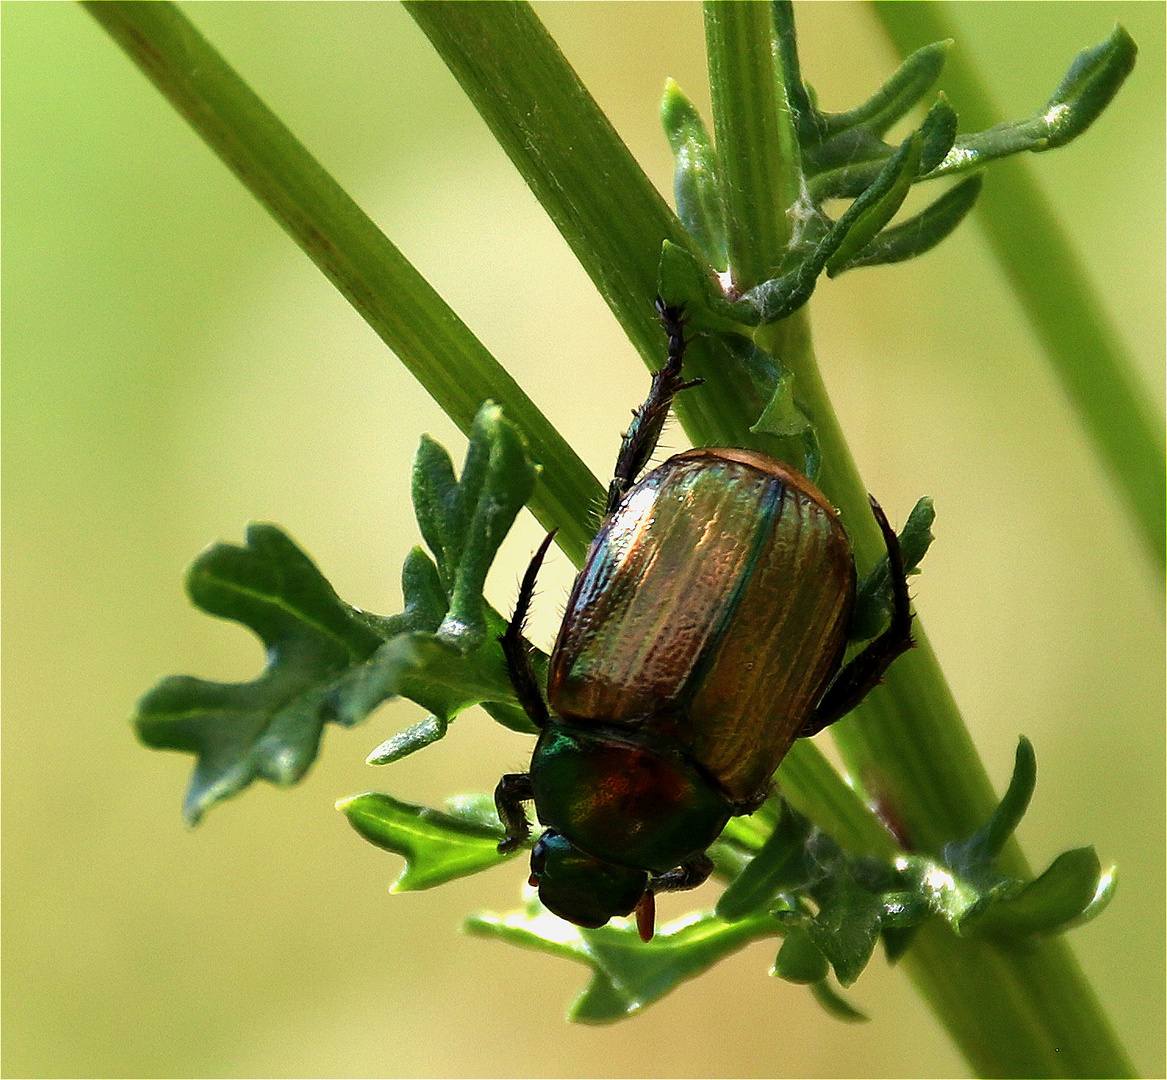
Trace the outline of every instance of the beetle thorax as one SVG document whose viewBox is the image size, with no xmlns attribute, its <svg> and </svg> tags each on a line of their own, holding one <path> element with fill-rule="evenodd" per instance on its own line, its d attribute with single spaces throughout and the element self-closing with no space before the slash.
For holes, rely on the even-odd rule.
<svg viewBox="0 0 1167 1080">
<path fill-rule="evenodd" d="M 614 864 L 657 872 L 668 871 L 716 840 L 733 810 L 728 802 L 680 753 L 611 731 L 587 730 L 555 720 L 544 729 L 532 758 L 531 775 L 535 806 L 540 821 L 558 831 L 582 851 Z"/>
</svg>

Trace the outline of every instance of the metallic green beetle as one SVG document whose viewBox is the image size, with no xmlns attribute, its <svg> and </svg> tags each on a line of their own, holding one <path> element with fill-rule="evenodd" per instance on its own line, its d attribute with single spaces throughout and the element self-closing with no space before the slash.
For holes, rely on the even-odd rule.
<svg viewBox="0 0 1167 1080">
<path fill-rule="evenodd" d="M 841 667 L 855 593 L 855 569 L 850 543 L 834 510 L 810 480 L 761 452 L 711 447 L 678 454 L 635 482 L 654 448 L 675 393 L 696 384 L 680 379 L 684 341 L 682 311 L 657 302 L 669 339 L 668 358 L 623 440 L 604 520 L 574 585 L 550 660 L 547 704 L 533 676 L 522 630 L 549 535 L 530 563 L 502 646 L 519 700 L 541 732 L 527 773 L 503 776 L 494 795 L 507 835 L 498 850 L 512 851 L 528 839 L 530 827 L 521 804 L 530 799 L 545 830 L 531 852 L 531 880 L 549 911 L 588 928 L 635 911 L 641 938 L 652 938 L 656 891 L 694 888 L 708 877 L 713 865 L 705 851 L 732 816 L 753 813 L 769 795 L 771 777 L 796 738 L 812 735 L 850 711 L 878 681 L 890 663 L 912 645 L 907 587 L 897 538 L 874 499 L 870 502 L 887 544 L 894 601 L 890 626 L 846 666 Z"/>
</svg>

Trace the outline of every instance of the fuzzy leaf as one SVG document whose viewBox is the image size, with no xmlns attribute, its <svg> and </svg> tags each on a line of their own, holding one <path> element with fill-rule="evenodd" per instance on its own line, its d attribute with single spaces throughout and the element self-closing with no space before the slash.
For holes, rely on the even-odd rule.
<svg viewBox="0 0 1167 1080">
<path fill-rule="evenodd" d="M 488 868 L 511 858 L 513 854 L 500 855 L 496 848 L 505 833 L 495 817 L 493 824 L 484 824 L 477 806 L 468 814 L 453 814 L 401 802 L 383 793 L 371 792 L 338 801 L 336 805 L 360 834 L 375 845 L 406 858 L 405 868 L 391 887 L 392 892 L 424 890 Z"/>
<path fill-rule="evenodd" d="M 1085 50 L 1076 57 L 1061 84 L 1043 108 L 1028 118 L 998 124 L 980 133 L 959 137 L 950 153 L 931 175 L 936 176 L 968 171 L 994 159 L 1025 151 L 1040 152 L 1064 145 L 1082 133 L 1094 122 L 1117 92 L 1133 68 L 1137 54 L 1137 46 L 1123 27 L 1117 25 L 1109 38 L 1097 46 Z"/>
<path fill-rule="evenodd" d="M 661 106 L 662 123 L 675 158 L 674 191 L 677 214 L 700 252 L 713 268 L 723 272 L 728 266 L 727 228 L 724 202 L 720 185 L 718 160 L 712 142 L 696 109 L 673 80 L 669 78 Z"/>
<path fill-rule="evenodd" d="M 949 235 L 961 222 L 975 203 L 983 184 L 983 175 L 976 174 L 955 185 L 921 212 L 897 225 L 885 229 L 847 263 L 834 271 L 835 275 L 856 267 L 894 263 L 917 257 L 934 247 Z"/>
<path fill-rule="evenodd" d="M 898 211 L 914 181 L 921 156 L 922 136 L 915 132 L 905 143 L 889 163 L 890 178 L 884 189 L 857 214 L 836 249 L 826 261 L 825 266 L 829 275 L 836 273 L 869 244 Z M 861 202 L 857 199 L 852 209 Z"/>
<path fill-rule="evenodd" d="M 933 153 L 924 154 L 920 180 L 977 170 L 991 160 L 1026 151 L 1039 152 L 1061 146 L 1083 133 L 1104 110 L 1134 66 L 1138 47 L 1120 25 L 1105 42 L 1080 53 L 1053 95 L 1041 110 L 1026 118 L 1004 122 L 981 132 L 959 135 L 943 158 L 932 165 Z M 818 203 L 829 198 L 853 198 L 862 192 L 874 179 L 893 150 L 864 127 L 846 129 L 803 155 L 811 195 Z"/>
<path fill-rule="evenodd" d="M 958 116 L 943 93 L 939 93 L 937 100 L 929 111 L 920 129 L 921 141 L 921 153 L 917 169 L 917 177 L 928 173 L 941 163 L 950 151 L 955 141 L 958 123 Z"/>
<path fill-rule="evenodd" d="M 847 254 L 866 244 L 902 203 L 919 158 L 920 137 L 917 133 L 909 137 L 886 163 L 876 177 L 809 252 L 801 254 L 793 269 L 752 289 L 739 301 L 728 305 L 728 314 L 747 325 L 767 325 L 789 316 L 809 299 L 819 275 L 827 264 L 838 258 L 845 260 Z"/>
<path fill-rule="evenodd" d="M 875 94 L 860 106 L 846 112 L 825 115 L 825 131 L 829 136 L 861 126 L 873 135 L 881 136 L 899 120 L 908 114 L 936 82 L 942 72 L 952 40 L 948 39 L 922 47 L 905 59 L 899 68 Z"/>
</svg>

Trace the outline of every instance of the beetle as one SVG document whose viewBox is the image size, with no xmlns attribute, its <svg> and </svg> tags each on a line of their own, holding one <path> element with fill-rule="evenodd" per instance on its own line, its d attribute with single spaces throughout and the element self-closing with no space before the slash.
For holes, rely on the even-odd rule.
<svg viewBox="0 0 1167 1080">
<path fill-rule="evenodd" d="M 854 708 L 897 657 L 912 646 L 908 589 L 898 539 L 874 497 L 870 504 L 886 544 L 893 598 L 890 625 L 848 663 L 843 663 L 857 580 L 851 546 L 834 507 L 808 478 L 765 454 L 744 449 L 704 448 L 675 455 L 637 481 L 654 449 L 675 394 L 699 383 L 681 379 L 685 346 L 683 310 L 657 300 L 657 311 L 668 336 L 668 357 L 624 437 L 600 527 L 573 587 L 550 659 L 546 699 L 534 678 L 523 630 L 539 569 L 554 534 L 549 534 L 529 563 L 507 631 L 499 639 L 518 700 L 540 732 L 528 772 L 504 775 L 494 797 L 506 833 L 498 851 L 511 852 L 527 841 L 531 828 L 522 804 L 531 800 L 544 831 L 532 849 L 530 880 L 546 909 L 575 924 L 593 928 L 634 912 L 642 940 L 653 936 L 656 892 L 695 888 L 714 867 L 706 852 L 732 816 L 751 814 L 768 798 L 772 775 L 796 738 L 812 736 Z"/>
</svg>

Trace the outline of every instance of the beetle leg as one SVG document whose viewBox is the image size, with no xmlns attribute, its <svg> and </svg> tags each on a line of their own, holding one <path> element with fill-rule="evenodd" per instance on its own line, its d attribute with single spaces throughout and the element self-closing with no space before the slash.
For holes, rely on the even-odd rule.
<svg viewBox="0 0 1167 1080">
<path fill-rule="evenodd" d="M 648 890 L 653 892 L 668 891 L 681 891 L 695 888 L 704 883 L 714 869 L 714 861 L 704 852 L 699 852 L 674 869 L 651 877 L 648 884 Z"/>
<path fill-rule="evenodd" d="M 893 594 L 892 616 L 889 626 L 836 675 L 819 702 L 814 712 L 798 733 L 799 737 L 810 737 L 850 712 L 881 679 L 888 666 L 914 644 L 910 634 L 912 615 L 910 608 L 907 582 L 898 538 L 877 501 L 869 495 L 872 510 L 882 532 L 888 552 L 889 575 Z"/>
<path fill-rule="evenodd" d="M 556 531 L 551 530 L 533 556 L 523 578 L 513 614 L 505 633 L 498 638 L 502 647 L 510 680 L 519 702 L 533 723 L 541 729 L 546 723 L 549 715 L 547 706 L 531 669 L 528 644 L 523 636 L 523 629 L 533 594 L 539 569 Z"/>
<path fill-rule="evenodd" d="M 530 833 L 530 825 L 523 808 L 522 803 L 533 798 L 533 794 L 530 775 L 525 774 L 506 774 L 500 780 L 495 791 L 494 798 L 499 817 L 506 831 L 506 836 L 498 845 L 498 853 L 505 854 L 514 851 L 526 841 Z"/>
<path fill-rule="evenodd" d="M 696 888 L 707 880 L 714 868 L 713 860 L 704 852 L 699 852 L 674 869 L 651 877 L 644 893 L 634 909 L 639 937 L 645 944 L 653 938 L 655 930 L 655 893 L 662 891 L 680 891 Z"/>
<path fill-rule="evenodd" d="M 702 383 L 701 379 L 685 381 L 680 377 L 685 347 L 683 307 L 668 305 L 658 296 L 655 309 L 668 336 L 668 352 L 665 364 L 654 373 L 648 399 L 633 412 L 633 420 L 624 436 L 614 475 L 609 487 L 605 516 L 611 513 L 634 482 L 654 452 L 674 397 L 680 391 Z"/>
</svg>

